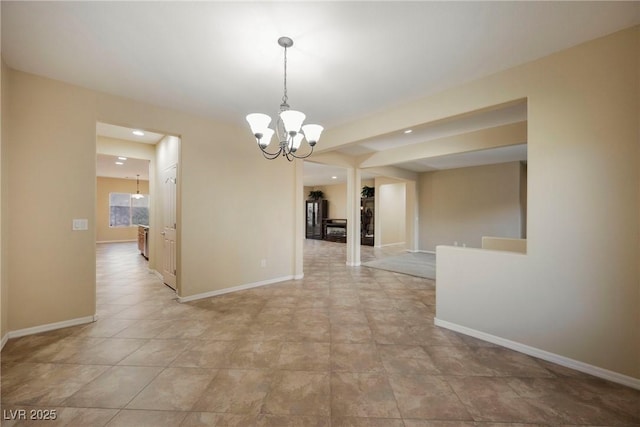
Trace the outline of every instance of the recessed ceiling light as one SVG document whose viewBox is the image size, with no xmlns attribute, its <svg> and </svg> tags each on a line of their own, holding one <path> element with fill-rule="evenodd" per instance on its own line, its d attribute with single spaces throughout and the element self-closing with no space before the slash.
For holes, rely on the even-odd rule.
<svg viewBox="0 0 640 427">
<path fill-rule="evenodd" d="M 331 179 L 337 179 L 337 176 L 332 176 Z"/>
<path fill-rule="evenodd" d="M 408 134 L 412 133 L 412 129 L 408 129 L 404 131 L 404 134 Z"/>
<path fill-rule="evenodd" d="M 143 131 L 139 130 L 134 130 L 132 133 L 137 136 L 143 136 L 145 135 Z"/>
<path fill-rule="evenodd" d="M 117 165 L 122 165 L 125 163 L 118 161 L 114 163 Z"/>
<path fill-rule="evenodd" d="M 119 156 L 118 159 L 123 161 L 127 160 L 127 157 L 125 157 Z"/>
</svg>

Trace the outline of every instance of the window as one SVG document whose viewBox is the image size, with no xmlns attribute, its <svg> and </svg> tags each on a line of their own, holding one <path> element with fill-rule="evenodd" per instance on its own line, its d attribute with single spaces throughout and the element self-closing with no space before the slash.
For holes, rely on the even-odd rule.
<svg viewBox="0 0 640 427">
<path fill-rule="evenodd" d="M 131 193 L 109 193 L 109 203 L 110 227 L 127 227 L 141 225 L 149 225 L 149 196 L 144 194 L 142 198 L 135 199 Z"/>
</svg>

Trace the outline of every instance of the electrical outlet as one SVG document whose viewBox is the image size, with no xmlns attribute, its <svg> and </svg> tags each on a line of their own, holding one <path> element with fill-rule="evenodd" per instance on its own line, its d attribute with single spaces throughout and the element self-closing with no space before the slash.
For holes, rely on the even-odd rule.
<svg viewBox="0 0 640 427">
<path fill-rule="evenodd" d="M 267 263 L 267 260 L 266 259 L 262 259 L 261 262 L 261 266 L 262 268 L 266 267 Z"/>
</svg>

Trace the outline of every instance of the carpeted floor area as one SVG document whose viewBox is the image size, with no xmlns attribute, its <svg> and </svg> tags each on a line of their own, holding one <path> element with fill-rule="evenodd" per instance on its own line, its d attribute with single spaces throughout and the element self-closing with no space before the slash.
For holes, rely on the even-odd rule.
<svg viewBox="0 0 640 427">
<path fill-rule="evenodd" d="M 412 253 L 408 252 L 400 255 L 375 260 L 363 263 L 363 266 L 415 276 L 425 278 L 432 279 L 436 279 L 436 259 L 435 254 L 427 253 Z"/>
</svg>

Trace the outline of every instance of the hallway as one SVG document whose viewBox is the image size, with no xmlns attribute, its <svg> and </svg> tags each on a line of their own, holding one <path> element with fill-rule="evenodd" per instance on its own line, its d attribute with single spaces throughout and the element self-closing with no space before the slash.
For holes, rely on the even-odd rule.
<svg viewBox="0 0 640 427">
<path fill-rule="evenodd" d="M 10 340 L 2 352 L 2 384 L 3 426 L 25 426 L 33 423 L 5 419 L 9 409 L 54 409 L 59 423 L 43 422 L 36 425 L 97 426 L 340 426 L 420 427 L 431 426 L 496 426 L 489 423 L 530 423 L 538 425 L 640 425 L 640 392 L 433 326 L 435 290 L 434 281 L 363 267 L 346 267 L 343 244 L 309 240 L 305 242 L 305 278 L 182 304 L 177 303 L 174 292 L 146 269 L 146 261 L 138 254 L 134 243 L 98 244 L 97 287 L 98 322 Z M 383 251 L 363 247 L 363 260 L 382 256 Z"/>
</svg>

